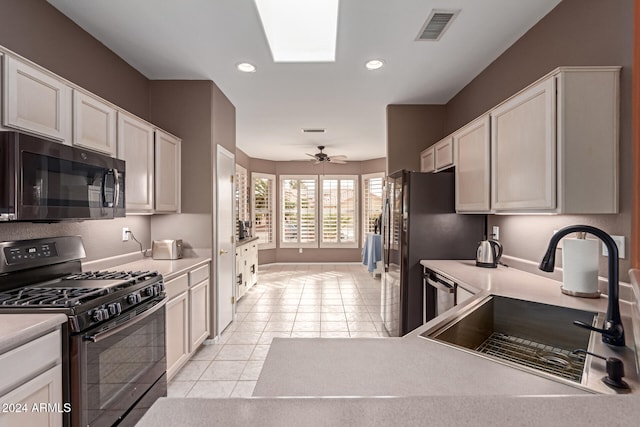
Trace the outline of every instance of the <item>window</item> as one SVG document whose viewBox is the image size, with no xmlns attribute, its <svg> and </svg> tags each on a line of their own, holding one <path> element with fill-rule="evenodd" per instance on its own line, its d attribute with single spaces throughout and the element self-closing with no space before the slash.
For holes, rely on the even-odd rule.
<svg viewBox="0 0 640 427">
<path fill-rule="evenodd" d="M 363 245 L 366 238 L 366 233 L 372 233 L 375 229 L 375 221 L 382 212 L 384 196 L 383 198 L 384 172 L 362 175 L 363 201 L 362 237 Z"/>
<path fill-rule="evenodd" d="M 252 188 L 251 188 L 253 212 L 252 216 L 253 220 L 253 235 L 260 238 L 258 239 L 259 249 L 264 249 L 275 248 L 275 175 L 256 173 L 252 173 Z"/>
<path fill-rule="evenodd" d="M 248 185 L 247 170 L 243 167 L 237 164 L 236 165 L 235 187 L 236 217 L 236 221 L 246 221 L 250 220 L 249 215 L 250 215 L 249 208 L 249 190 Z"/>
<path fill-rule="evenodd" d="M 357 232 L 358 219 L 357 212 L 358 205 L 357 194 L 357 176 L 321 176 L 321 204 L 320 208 L 321 220 L 321 234 L 320 247 L 358 247 Z"/>
<path fill-rule="evenodd" d="M 317 176 L 286 176 L 282 175 L 280 179 L 281 198 L 280 247 L 317 247 Z"/>
</svg>

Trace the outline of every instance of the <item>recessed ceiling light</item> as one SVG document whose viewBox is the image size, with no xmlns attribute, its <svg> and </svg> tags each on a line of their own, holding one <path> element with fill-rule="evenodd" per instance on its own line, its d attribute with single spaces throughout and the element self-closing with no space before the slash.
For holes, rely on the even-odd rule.
<svg viewBox="0 0 640 427">
<path fill-rule="evenodd" d="M 367 70 L 375 70 L 379 69 L 384 66 L 384 61 L 380 59 L 374 59 L 367 62 L 366 62 L 365 66 Z"/>
<path fill-rule="evenodd" d="M 274 62 L 335 62 L 339 0 L 254 0 L 270 47 Z"/>
<path fill-rule="evenodd" d="M 254 72 L 256 71 L 256 67 L 252 64 L 245 62 L 241 63 L 237 63 L 236 67 L 239 71 L 249 73 Z"/>
</svg>

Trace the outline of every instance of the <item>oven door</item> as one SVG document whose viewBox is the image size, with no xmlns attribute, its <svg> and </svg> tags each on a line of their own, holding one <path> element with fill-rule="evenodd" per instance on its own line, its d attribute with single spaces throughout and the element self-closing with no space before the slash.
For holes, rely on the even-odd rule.
<svg viewBox="0 0 640 427">
<path fill-rule="evenodd" d="M 161 396 L 166 394 L 165 306 L 165 299 L 155 299 L 129 313 L 123 313 L 118 319 L 116 324 L 100 327 L 75 336 L 72 340 L 71 396 L 72 404 L 72 426 L 110 426 L 124 418 L 134 408 L 139 401 L 144 401 L 145 395 L 152 389 L 161 391 Z M 163 388 L 156 385 L 159 380 L 165 382 Z"/>
</svg>

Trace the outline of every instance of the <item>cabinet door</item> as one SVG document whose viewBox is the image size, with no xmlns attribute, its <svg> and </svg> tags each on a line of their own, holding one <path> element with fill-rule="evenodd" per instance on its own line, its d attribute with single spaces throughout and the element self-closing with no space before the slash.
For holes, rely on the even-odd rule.
<svg viewBox="0 0 640 427">
<path fill-rule="evenodd" d="M 116 157 L 116 110 L 103 102 L 77 90 L 73 90 L 73 145 L 82 147 L 107 154 L 113 157 Z"/>
<path fill-rule="evenodd" d="M 189 310 L 188 303 L 188 292 L 184 292 L 174 298 L 166 304 L 166 337 L 167 369 L 167 379 L 170 380 L 189 358 L 189 334 L 188 327 L 189 321 L 188 314 Z"/>
<path fill-rule="evenodd" d="M 190 323 L 189 327 L 190 335 L 190 352 L 195 351 L 200 344 L 206 340 L 209 335 L 209 320 L 210 312 L 209 307 L 210 289 L 209 280 L 207 279 L 189 289 Z"/>
<path fill-rule="evenodd" d="M 490 211 L 490 119 L 488 114 L 467 125 L 453 135 L 456 161 L 455 178 L 455 188 L 456 212 L 474 212 L 478 213 Z"/>
<path fill-rule="evenodd" d="M 248 263 L 248 269 L 250 273 L 248 284 L 248 288 L 250 288 L 257 283 L 258 259 L 258 251 L 256 243 L 252 243 L 249 251 L 248 260 L 247 265 Z"/>
<path fill-rule="evenodd" d="M 434 166 L 437 171 L 441 170 L 446 169 L 454 165 L 454 153 L 453 140 L 451 137 L 447 137 L 434 145 Z"/>
<path fill-rule="evenodd" d="M 432 146 L 421 152 L 420 163 L 420 172 L 431 172 L 435 170 L 435 165 L 434 146 Z"/>
<path fill-rule="evenodd" d="M 555 128 L 555 79 L 551 77 L 532 86 L 491 111 L 492 207 L 496 210 L 537 210 L 554 209 L 556 205 L 556 151 Z"/>
<path fill-rule="evenodd" d="M 155 130 L 155 210 L 159 212 L 179 212 L 180 208 L 180 176 L 181 170 L 180 147 L 181 141 L 174 137 L 159 130 Z"/>
<path fill-rule="evenodd" d="M 0 412 L 0 426 L 4 427 L 15 426 L 62 427 L 62 412 L 65 408 L 62 396 L 62 366 L 58 364 L 0 398 L 0 407 L 10 410 Z M 58 410 L 52 410 L 46 407 L 39 411 L 33 409 L 48 404 Z"/>
<path fill-rule="evenodd" d="M 151 126 L 137 118 L 126 113 L 118 112 L 118 158 L 126 161 L 126 212 L 148 213 L 153 211 L 154 205 L 154 131 Z"/>
<path fill-rule="evenodd" d="M 56 139 L 70 144 L 71 120 L 71 106 L 72 89 L 63 82 L 50 75 L 16 59 L 5 55 L 4 62 L 3 122 L 5 126 L 30 132 Z"/>
</svg>

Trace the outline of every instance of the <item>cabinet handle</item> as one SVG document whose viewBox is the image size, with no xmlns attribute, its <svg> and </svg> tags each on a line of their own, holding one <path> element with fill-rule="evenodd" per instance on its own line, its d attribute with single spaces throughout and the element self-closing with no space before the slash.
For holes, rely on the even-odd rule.
<svg viewBox="0 0 640 427">
<path fill-rule="evenodd" d="M 227 253 L 229 252 L 221 249 L 219 252 L 219 255 L 222 255 Z"/>
</svg>

